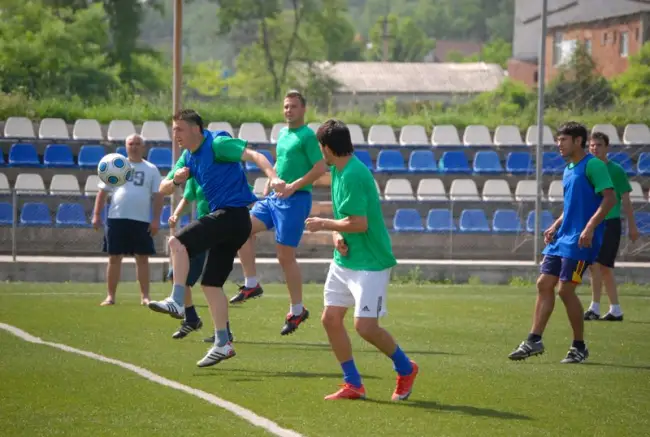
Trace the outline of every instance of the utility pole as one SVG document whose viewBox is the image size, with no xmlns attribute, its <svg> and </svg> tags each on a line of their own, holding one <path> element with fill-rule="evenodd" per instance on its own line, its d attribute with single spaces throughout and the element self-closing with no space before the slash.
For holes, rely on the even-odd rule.
<svg viewBox="0 0 650 437">
<path fill-rule="evenodd" d="M 383 18 L 382 40 L 383 42 L 383 51 L 382 62 L 388 62 L 389 58 L 389 41 L 391 37 L 389 33 L 388 22 L 388 17 L 390 13 L 390 0 L 387 0 L 386 5 L 386 13 Z"/>
</svg>

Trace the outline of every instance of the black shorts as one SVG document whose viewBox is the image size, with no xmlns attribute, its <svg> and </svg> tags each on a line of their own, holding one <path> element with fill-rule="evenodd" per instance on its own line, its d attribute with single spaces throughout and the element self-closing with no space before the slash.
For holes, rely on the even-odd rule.
<svg viewBox="0 0 650 437">
<path fill-rule="evenodd" d="M 103 244 L 103 252 L 113 255 L 155 255 L 155 250 L 154 241 L 149 231 L 149 223 L 130 219 L 113 219 L 109 218 L 106 223 L 105 234 Z"/>
<path fill-rule="evenodd" d="M 622 230 L 621 218 L 613 218 L 611 219 L 605 220 L 605 227 L 602 244 L 596 262 L 606 267 L 613 268 L 615 263 L 619 248 Z"/>
<path fill-rule="evenodd" d="M 220 209 L 193 222 L 181 230 L 175 237 L 184 245 L 190 258 L 209 250 L 207 261 L 204 268 L 201 284 L 207 286 L 222 287 L 226 281 L 233 268 L 234 260 L 238 251 L 249 238 L 252 228 L 249 209 L 245 207 Z"/>
</svg>

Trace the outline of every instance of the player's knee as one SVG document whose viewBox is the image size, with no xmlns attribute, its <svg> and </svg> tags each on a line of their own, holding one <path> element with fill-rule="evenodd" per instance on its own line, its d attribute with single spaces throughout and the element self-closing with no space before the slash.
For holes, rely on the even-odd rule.
<svg viewBox="0 0 650 437">
<path fill-rule="evenodd" d="M 120 255 L 110 255 L 108 261 L 109 264 L 113 265 L 117 265 L 121 264 L 122 260 L 122 256 Z"/>
<path fill-rule="evenodd" d="M 182 253 L 186 253 L 187 252 L 185 246 L 175 237 L 171 237 L 169 240 L 168 245 L 170 252 Z"/>
<path fill-rule="evenodd" d="M 575 291 L 577 284 L 570 282 L 562 282 L 560 285 L 558 294 L 562 300 L 576 296 Z"/>
<path fill-rule="evenodd" d="M 542 275 L 538 279 L 536 284 L 537 288 L 538 294 L 553 294 L 554 292 L 555 284 L 546 277 Z"/>
<path fill-rule="evenodd" d="M 356 332 L 363 338 L 367 340 L 374 337 L 379 327 L 378 322 L 376 318 L 356 318 L 354 324 Z"/>
<path fill-rule="evenodd" d="M 294 247 L 279 245 L 277 247 L 277 257 L 281 266 L 293 265 L 292 264 L 296 263 L 296 255 Z"/>
<path fill-rule="evenodd" d="M 339 328 L 343 326 L 343 319 L 339 315 L 326 309 L 322 314 L 321 318 L 321 322 L 324 328 L 327 330 Z"/>
</svg>

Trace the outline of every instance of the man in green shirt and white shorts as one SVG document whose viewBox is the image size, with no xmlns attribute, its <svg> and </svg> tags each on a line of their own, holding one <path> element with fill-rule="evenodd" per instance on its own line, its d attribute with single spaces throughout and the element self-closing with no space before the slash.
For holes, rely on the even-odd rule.
<svg viewBox="0 0 650 437">
<path fill-rule="evenodd" d="M 344 377 L 344 384 L 340 390 L 325 397 L 326 400 L 347 399 L 364 399 L 366 393 L 352 356 L 351 344 L 344 325 L 344 318 L 349 307 L 354 307 L 354 327 L 361 337 L 392 359 L 397 375 L 397 384 L 392 396 L 393 401 L 409 399 L 418 370 L 417 364 L 409 359 L 386 330 L 379 326 L 378 319 L 386 313 L 386 300 L 391 270 L 397 263 L 393 254 L 390 236 L 385 225 L 379 197 L 372 174 L 365 165 L 355 156 L 349 129 L 342 121 L 328 120 L 318 129 L 317 136 L 324 157 L 331 170 L 332 178 L 331 190 L 334 219 L 310 218 L 306 220 L 306 229 L 311 232 L 332 231 L 335 248 L 324 289 L 324 308 L 322 321 L 334 353 L 341 365 Z"/>
<path fill-rule="evenodd" d="M 621 217 L 621 208 L 625 211 L 628 227 L 628 234 L 631 241 L 636 241 L 639 235 L 634 216 L 629 194 L 632 189 L 625 171 L 619 164 L 608 160 L 607 155 L 609 144 L 609 138 L 605 133 L 595 132 L 591 135 L 589 149 L 590 153 L 606 163 L 616 194 L 617 202 L 605 218 L 605 231 L 601 248 L 596 261 L 590 268 L 592 281 L 592 303 L 584 315 L 584 320 L 623 321 L 623 313 L 619 305 L 616 281 L 614 275 L 614 264 L 619 248 L 622 230 Z M 601 319 L 600 315 L 600 300 L 603 282 L 610 301 L 610 309 Z"/>
</svg>

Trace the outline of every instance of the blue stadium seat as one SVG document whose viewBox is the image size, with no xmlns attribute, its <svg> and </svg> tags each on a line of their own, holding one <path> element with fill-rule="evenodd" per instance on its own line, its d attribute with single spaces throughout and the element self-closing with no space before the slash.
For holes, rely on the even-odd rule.
<svg viewBox="0 0 650 437">
<path fill-rule="evenodd" d="M 83 145 L 80 149 L 78 157 L 78 161 L 79 167 L 84 168 L 96 168 L 100 161 L 104 157 L 105 153 L 104 147 L 100 145 Z"/>
<path fill-rule="evenodd" d="M 13 212 L 11 203 L 6 202 L 2 202 L 0 205 L 0 226 L 11 226 L 13 223 Z"/>
<path fill-rule="evenodd" d="M 409 172 L 414 173 L 433 173 L 437 172 L 437 167 L 434 155 L 432 151 L 426 150 L 418 150 L 411 153 L 409 157 L 408 168 Z"/>
<path fill-rule="evenodd" d="M 376 167 L 376 172 L 385 172 L 396 173 L 405 172 L 406 170 L 405 160 L 402 156 L 400 151 L 396 150 L 382 150 L 377 154 Z"/>
<path fill-rule="evenodd" d="M 170 170 L 172 167 L 172 152 L 171 148 L 161 147 L 154 147 L 149 150 L 147 160 L 153 164 L 158 168 L 164 170 Z"/>
<path fill-rule="evenodd" d="M 6 165 L 6 162 L 4 156 L 4 154 L 1 149 L 0 152 L 0 167 L 2 167 Z"/>
<path fill-rule="evenodd" d="M 116 152 L 114 153 L 118 153 L 126 157 L 127 155 L 126 147 L 124 146 L 120 146 L 116 148 Z"/>
<path fill-rule="evenodd" d="M 511 174 L 515 175 L 524 174 L 532 174 L 536 171 L 533 165 L 532 155 L 527 152 L 511 152 L 507 154 L 506 163 L 506 171 Z"/>
<path fill-rule="evenodd" d="M 492 227 L 493 232 L 498 233 L 517 233 L 523 230 L 522 224 L 519 216 L 516 211 L 509 209 L 500 209 L 495 211 L 493 218 Z"/>
<path fill-rule="evenodd" d="M 438 163 L 439 171 L 443 173 L 452 173 L 467 174 L 471 172 L 467 158 L 463 151 L 448 151 L 444 152 Z"/>
<path fill-rule="evenodd" d="M 479 174 L 499 174 L 503 172 L 503 168 L 500 161 L 499 155 L 493 149 L 488 151 L 479 151 L 474 155 L 473 168 L 474 173 Z"/>
<path fill-rule="evenodd" d="M 467 233 L 486 233 L 490 232 L 489 224 L 484 210 L 480 209 L 467 209 L 462 211 L 459 222 L 459 226 L 460 232 Z"/>
<path fill-rule="evenodd" d="M 25 143 L 17 143 L 12 145 L 9 153 L 9 157 L 8 161 L 10 166 L 17 167 L 41 167 L 41 165 L 38 154 L 35 147 L 31 144 Z"/>
<path fill-rule="evenodd" d="M 67 144 L 51 144 L 46 147 L 44 154 L 44 164 L 46 167 L 63 168 L 69 168 L 75 166 L 72 150 Z"/>
<path fill-rule="evenodd" d="M 637 163 L 637 171 L 639 175 L 647 176 L 650 175 L 650 153 L 646 152 L 642 152 L 639 156 Z"/>
<path fill-rule="evenodd" d="M 636 175 L 636 171 L 633 167 L 633 163 L 630 156 L 624 152 L 611 152 L 607 154 L 607 159 L 615 162 L 619 164 L 625 171 L 627 175 L 631 176 Z"/>
<path fill-rule="evenodd" d="M 635 220 L 640 234 L 644 236 L 650 235 L 650 212 L 635 212 Z"/>
<path fill-rule="evenodd" d="M 547 229 L 553 224 L 554 220 L 553 216 L 551 212 L 547 210 L 543 210 L 541 215 L 540 232 L 543 233 Z M 535 212 L 534 210 L 528 213 L 526 224 L 526 231 L 529 233 L 534 233 L 535 221 Z"/>
<path fill-rule="evenodd" d="M 449 209 L 431 209 L 428 213 L 426 223 L 426 227 L 428 232 L 437 233 L 445 233 L 454 232 L 458 230 L 454 222 L 453 217 Z"/>
<path fill-rule="evenodd" d="M 245 166 L 246 171 L 253 172 L 261 171 L 260 170 L 256 164 L 252 162 L 248 161 L 246 161 Z M 256 151 L 265 155 L 272 165 L 274 165 L 274 160 L 269 150 L 263 149 L 256 149 Z"/>
<path fill-rule="evenodd" d="M 23 205 L 20 216 L 20 226 L 50 226 L 52 222 L 49 209 L 45 203 L 35 202 L 28 202 Z"/>
<path fill-rule="evenodd" d="M 406 208 L 408 209 L 399 209 L 397 210 L 393 220 L 393 227 L 395 231 L 400 232 L 423 232 L 424 230 L 421 217 L 416 209 Z"/>
<path fill-rule="evenodd" d="M 374 167 L 371 156 L 370 155 L 368 151 L 364 150 L 356 150 L 354 153 L 357 158 L 362 162 L 372 171 L 374 171 Z"/>
<path fill-rule="evenodd" d="M 161 213 L 160 222 L 160 227 L 165 229 L 169 228 L 168 221 L 171 214 L 171 206 L 167 204 L 163 206 Z M 180 223 L 180 227 L 184 227 L 190 223 L 190 214 L 186 214 L 181 217 Z"/>
<path fill-rule="evenodd" d="M 56 214 L 55 223 L 57 227 L 90 227 L 82 205 L 78 203 L 63 203 L 58 206 Z"/>
<path fill-rule="evenodd" d="M 563 174 L 566 163 L 564 159 L 558 152 L 544 152 L 543 155 L 542 166 L 542 170 L 543 174 L 548 175 L 559 175 Z"/>
</svg>

